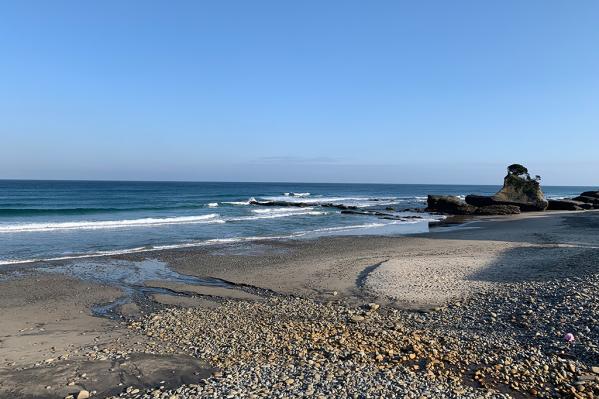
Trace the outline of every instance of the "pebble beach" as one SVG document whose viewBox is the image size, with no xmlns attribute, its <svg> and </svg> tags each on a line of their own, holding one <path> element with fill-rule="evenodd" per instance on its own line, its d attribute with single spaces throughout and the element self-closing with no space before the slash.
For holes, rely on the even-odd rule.
<svg viewBox="0 0 599 399">
<path fill-rule="evenodd" d="M 260 303 L 228 302 L 211 311 L 172 309 L 153 314 L 128 326 L 131 330 L 151 338 L 143 349 L 152 353 L 185 353 L 202 359 L 218 367 L 211 377 L 194 384 L 172 389 L 129 390 L 118 396 L 127 398 L 264 397 L 329 397 L 350 398 L 373 397 L 456 398 L 562 397 L 593 398 L 599 393 L 599 368 L 591 366 L 599 359 L 599 277 L 591 280 L 575 279 L 559 282 L 515 284 L 497 291 L 477 294 L 464 303 L 455 302 L 425 313 L 417 313 L 381 308 L 373 302 L 358 308 L 349 308 L 333 300 L 323 304 L 306 299 L 272 297 Z M 573 342 L 566 342 L 563 337 L 570 331 L 576 332 Z"/>
</svg>

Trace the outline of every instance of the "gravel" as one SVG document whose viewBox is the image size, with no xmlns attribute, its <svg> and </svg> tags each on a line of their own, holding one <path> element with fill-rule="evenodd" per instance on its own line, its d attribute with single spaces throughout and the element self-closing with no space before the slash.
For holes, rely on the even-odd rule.
<svg viewBox="0 0 599 399">
<path fill-rule="evenodd" d="M 204 309 L 167 308 L 129 324 L 130 332 L 146 337 L 144 346 L 134 350 L 160 354 L 188 354 L 207 362 L 217 369 L 211 377 L 176 389 L 127 387 L 117 398 L 289 398 L 293 397 L 354 398 L 404 397 L 413 398 L 506 398 L 545 397 L 597 398 L 599 394 L 599 275 L 588 277 L 502 284 L 473 295 L 463 302 L 454 302 L 427 313 L 409 312 L 371 303 L 353 307 L 332 296 L 329 302 L 318 302 L 309 298 L 269 295 L 263 301 L 227 300 L 216 308 Z M 112 348 L 104 356 L 125 356 L 132 348 Z M 566 342 L 563 337 L 569 332 L 575 336 L 574 342 Z"/>
</svg>

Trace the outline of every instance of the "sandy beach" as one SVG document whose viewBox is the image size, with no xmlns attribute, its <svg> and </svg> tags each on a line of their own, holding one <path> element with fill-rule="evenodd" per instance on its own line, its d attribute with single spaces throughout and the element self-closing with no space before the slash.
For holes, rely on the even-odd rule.
<svg viewBox="0 0 599 399">
<path fill-rule="evenodd" d="M 0 274 L 0 397 L 23 398 L 107 397 L 150 398 L 241 397 L 563 397 L 592 398 L 599 394 L 599 211 L 531 213 L 473 219 L 464 224 L 438 226 L 426 234 L 392 237 L 323 237 L 311 240 L 263 241 L 213 247 L 150 252 L 93 259 L 95 269 L 117 262 L 123 270 L 150 261 L 165 266 L 173 274 L 115 284 L 89 271 L 81 273 L 76 260 L 39 264 L 4 266 Z M 574 342 L 563 341 L 566 333 L 574 334 Z"/>
<path fill-rule="evenodd" d="M 8 1 L 0 3 L 0 105 L 0 399 L 529 399 L 599 399 L 599 50 L 599 2 L 351 1 L 174 1 Z"/>
</svg>

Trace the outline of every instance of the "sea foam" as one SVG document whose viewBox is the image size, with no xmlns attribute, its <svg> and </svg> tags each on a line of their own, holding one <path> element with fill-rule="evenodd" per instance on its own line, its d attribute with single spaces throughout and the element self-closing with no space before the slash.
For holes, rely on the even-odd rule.
<svg viewBox="0 0 599 399">
<path fill-rule="evenodd" d="M 0 233 L 42 232 L 60 230 L 78 230 L 82 229 L 89 230 L 138 227 L 157 226 L 161 226 L 173 224 L 189 224 L 212 223 L 224 223 L 224 220 L 220 219 L 218 214 L 206 214 L 208 215 L 174 217 L 168 218 L 146 218 L 123 220 L 95 221 L 59 222 L 53 223 L 33 223 L 0 225 Z"/>
</svg>

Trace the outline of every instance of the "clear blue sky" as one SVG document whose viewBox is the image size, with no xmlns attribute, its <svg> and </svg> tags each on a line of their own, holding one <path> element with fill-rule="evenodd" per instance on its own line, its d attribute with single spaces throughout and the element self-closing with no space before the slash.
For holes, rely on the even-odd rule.
<svg viewBox="0 0 599 399">
<path fill-rule="evenodd" d="M 599 1 L 504 0 L 498 1 L 138 1 L 43 1 L 2 1 L 0 5 L 0 178 L 37 178 L 260 181 L 322 181 L 420 183 L 499 183 L 507 163 L 523 162 L 547 184 L 599 184 Z"/>
</svg>

